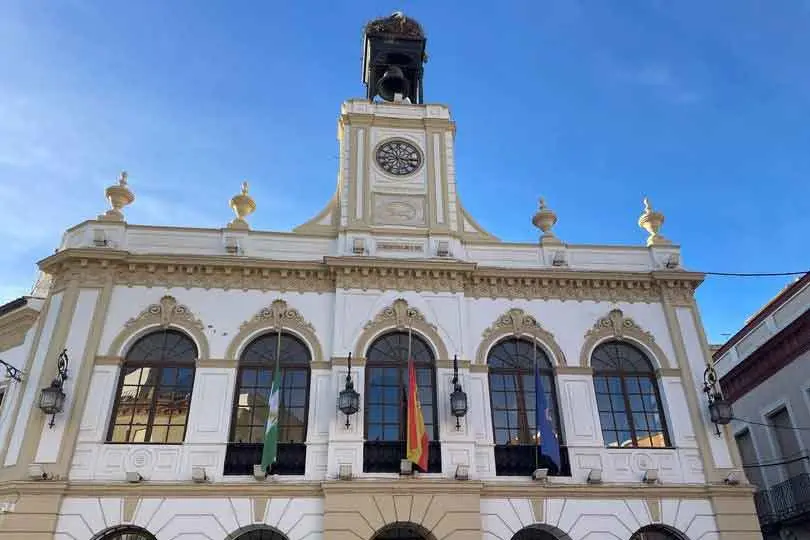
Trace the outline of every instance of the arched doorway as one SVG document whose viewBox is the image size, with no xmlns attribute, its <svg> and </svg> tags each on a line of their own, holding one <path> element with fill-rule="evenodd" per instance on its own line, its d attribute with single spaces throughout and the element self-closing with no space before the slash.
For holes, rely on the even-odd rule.
<svg viewBox="0 0 810 540">
<path fill-rule="evenodd" d="M 274 528 L 264 525 L 249 525 L 251 526 L 244 527 L 230 534 L 225 540 L 288 540 L 286 536 Z"/>
<path fill-rule="evenodd" d="M 123 525 L 108 529 L 100 533 L 93 537 L 93 540 L 156 540 L 154 535 L 153 535 L 148 531 L 140 527 L 129 525 Z"/>
<path fill-rule="evenodd" d="M 640 528 L 637 532 L 633 534 L 630 540 L 689 540 L 683 534 L 670 527 L 659 525 L 651 525 Z"/>
<path fill-rule="evenodd" d="M 513 536 L 511 540 L 571 540 L 567 534 L 553 526 L 538 524 L 521 529 Z"/>
<path fill-rule="evenodd" d="M 372 538 L 372 540 L 436 540 L 432 533 L 420 525 L 409 522 L 397 522 L 388 525 L 379 530 Z"/>
</svg>

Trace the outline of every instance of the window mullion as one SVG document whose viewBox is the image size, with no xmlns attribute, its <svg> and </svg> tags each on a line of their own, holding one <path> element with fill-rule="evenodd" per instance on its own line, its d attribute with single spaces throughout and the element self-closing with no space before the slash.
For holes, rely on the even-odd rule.
<svg viewBox="0 0 810 540">
<path fill-rule="evenodd" d="M 149 411 L 147 418 L 147 425 L 144 442 L 148 444 L 151 440 L 151 436 L 156 408 L 157 397 L 160 387 L 160 383 L 162 376 L 163 367 L 158 368 L 154 368 L 157 373 L 155 386 L 153 386 L 153 394 Z"/>
<path fill-rule="evenodd" d="M 631 432 L 631 438 L 633 447 L 638 447 L 638 443 L 636 429 L 633 419 L 632 409 L 631 411 L 629 396 L 626 383 L 625 374 L 621 373 L 619 375 L 622 387 L 622 394 L 625 404 L 626 413 Z"/>
</svg>

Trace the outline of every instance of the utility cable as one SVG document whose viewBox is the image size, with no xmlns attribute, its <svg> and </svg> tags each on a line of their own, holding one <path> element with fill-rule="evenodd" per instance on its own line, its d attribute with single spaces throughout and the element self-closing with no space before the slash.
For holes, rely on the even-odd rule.
<svg viewBox="0 0 810 540">
<path fill-rule="evenodd" d="M 768 277 L 791 276 L 795 276 L 807 274 L 810 270 L 804 270 L 806 271 L 790 272 L 781 272 L 759 273 L 745 273 L 723 272 L 701 272 L 705 275 L 739 277 Z"/>
<path fill-rule="evenodd" d="M 779 425 L 751 420 L 743 418 L 736 417 L 732 417 L 732 419 L 746 424 L 750 424 L 767 427 L 775 429 L 781 429 L 799 431 L 810 431 L 810 427 L 801 427 L 791 426 Z"/>
<path fill-rule="evenodd" d="M 757 463 L 747 465 L 743 465 L 743 468 L 760 468 L 774 466 L 778 466 L 785 465 L 804 460 L 810 456 L 804 455 L 802 456 L 785 460 L 769 462 Z"/>
</svg>

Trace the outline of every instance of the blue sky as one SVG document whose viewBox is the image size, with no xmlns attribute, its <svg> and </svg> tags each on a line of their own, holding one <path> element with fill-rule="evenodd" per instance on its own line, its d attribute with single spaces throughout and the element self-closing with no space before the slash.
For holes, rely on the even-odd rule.
<svg viewBox="0 0 810 540">
<path fill-rule="evenodd" d="M 636 224 L 644 194 L 667 216 L 662 233 L 682 246 L 685 264 L 693 270 L 747 272 L 798 270 L 810 268 L 810 72 L 806 69 L 810 43 L 810 1 L 575 1 L 453 2 L 354 0 L 350 2 L 166 1 L 4 0 L 0 9 L 0 302 L 28 292 L 35 277 L 35 262 L 53 252 L 65 228 L 105 211 L 103 189 L 125 168 L 138 200 L 126 213 L 131 223 L 220 227 L 232 217 L 227 202 L 246 178 L 260 207 L 251 220 L 253 228 L 287 230 L 315 215 L 333 193 L 337 167 L 336 120 L 341 100 L 365 94 L 360 78 L 362 26 L 367 20 L 400 9 L 421 22 L 429 36 L 424 99 L 450 105 L 457 124 L 457 168 L 460 193 L 466 206 L 481 224 L 506 241 L 534 241 L 537 234 L 530 221 L 540 194 L 559 215 L 556 233 L 569 243 L 642 244 L 645 236 Z M 721 341 L 790 280 L 783 278 L 708 278 L 697 294 L 711 342 Z"/>
</svg>

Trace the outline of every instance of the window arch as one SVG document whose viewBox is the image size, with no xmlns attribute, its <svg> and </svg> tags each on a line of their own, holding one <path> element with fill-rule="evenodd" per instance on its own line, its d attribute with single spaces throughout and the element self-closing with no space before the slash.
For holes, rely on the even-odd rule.
<svg viewBox="0 0 810 540">
<path fill-rule="evenodd" d="M 93 537 L 93 540 L 156 540 L 156 537 L 146 530 L 140 527 L 127 525 L 110 528 Z"/>
<path fill-rule="evenodd" d="M 687 540 L 685 536 L 669 527 L 658 525 L 651 525 L 643 527 L 633 534 L 630 540 Z"/>
<path fill-rule="evenodd" d="M 253 339 L 243 350 L 240 357 L 232 411 L 232 418 L 228 450 L 226 455 L 225 474 L 251 474 L 253 465 L 260 462 L 269 411 L 269 400 L 272 388 L 277 350 L 279 351 L 280 388 L 278 426 L 279 431 L 277 460 L 270 472 L 278 474 L 304 474 L 308 417 L 311 354 L 306 344 L 296 336 L 286 333 L 271 332 Z"/>
<path fill-rule="evenodd" d="M 557 528 L 549 525 L 541 524 L 536 524 L 524 528 L 515 533 L 510 540 L 571 540 L 569 535 Z"/>
<path fill-rule="evenodd" d="M 668 447 L 670 443 L 660 394 L 653 366 L 646 354 L 637 347 L 625 341 L 608 341 L 597 346 L 591 356 L 594 383 L 603 436 L 606 446 L 615 447 Z"/>
<path fill-rule="evenodd" d="M 396 522 L 387 525 L 375 533 L 372 540 L 435 540 L 435 536 L 431 532 L 421 525 L 411 522 Z"/>
<path fill-rule="evenodd" d="M 516 337 L 509 337 L 500 341 L 490 349 L 487 357 L 490 399 L 495 447 L 496 475 L 530 475 L 538 467 L 548 468 L 550 474 L 561 474 L 563 464 L 557 464 L 548 456 L 538 455 L 536 412 L 535 361 L 538 367 L 540 381 L 548 409 L 546 415 L 558 437 L 558 442 L 562 441 L 553 367 L 544 349 L 537 343 Z"/>
<path fill-rule="evenodd" d="M 225 540 L 288 540 L 284 534 L 271 527 L 263 525 L 250 525 L 230 534 Z"/>
<path fill-rule="evenodd" d="M 430 448 L 428 462 L 429 472 L 441 472 L 440 449 L 438 445 L 439 430 L 436 395 L 436 380 L 435 359 L 433 351 L 423 338 L 414 333 L 397 331 L 384 334 L 373 341 L 366 352 L 365 385 L 365 433 L 364 472 L 399 472 L 400 460 L 405 457 L 405 449 L 407 418 L 407 399 L 409 335 L 411 357 L 414 362 L 420 401 Z"/>
<path fill-rule="evenodd" d="M 107 438 L 108 442 L 125 443 L 180 444 L 184 441 L 195 373 L 195 362 L 198 357 L 197 347 L 192 339 L 182 332 L 171 329 L 162 329 L 148 334 L 137 340 L 129 350 L 124 360 L 119 378 L 117 395 Z"/>
</svg>

